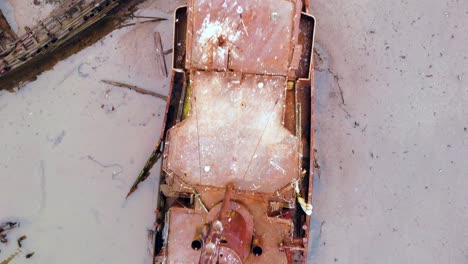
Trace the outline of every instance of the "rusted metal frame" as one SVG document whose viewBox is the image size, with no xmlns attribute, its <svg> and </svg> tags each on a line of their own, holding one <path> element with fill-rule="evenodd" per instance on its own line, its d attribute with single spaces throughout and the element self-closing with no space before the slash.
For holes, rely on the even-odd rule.
<svg viewBox="0 0 468 264">
<path fill-rule="evenodd" d="M 299 178 L 306 181 L 305 189 L 302 189 L 303 194 L 301 194 L 307 198 L 307 203 L 311 204 L 312 200 L 313 178 L 313 166 L 310 164 L 313 158 L 315 113 L 314 114 L 313 69 L 313 63 L 312 59 L 313 49 L 313 37 L 315 30 L 315 22 L 312 31 L 312 41 L 308 74 L 307 78 L 299 78 L 295 80 L 295 84 L 287 89 L 286 94 L 288 94 L 288 91 L 293 91 L 294 96 L 293 103 L 295 106 L 294 116 L 296 125 L 294 130 L 292 131 L 300 141 L 301 147 L 301 158 L 305 153 L 306 149 L 304 149 L 303 142 L 301 139 L 302 135 L 302 127 L 307 124 L 302 124 L 303 119 L 302 114 L 305 111 L 309 111 L 311 116 L 310 121 L 310 132 L 308 148 L 309 163 L 306 167 L 308 170 L 306 175 L 307 179 Z M 288 251 L 292 251 L 297 250 L 304 251 L 304 255 L 307 256 L 308 250 L 307 244 L 297 245 L 293 247 L 289 247 Z M 306 91 L 303 89 L 310 89 L 309 94 L 310 97 L 301 99 L 299 96 L 300 90 Z M 305 225 L 307 228 L 310 224 L 310 215 L 305 215 Z M 302 157 L 299 161 L 298 165 L 300 169 L 304 169 L 304 160 Z M 310 109 L 302 109 L 301 101 L 306 101 L 306 105 L 310 105 Z M 294 223 L 297 225 L 296 229 L 300 230 L 304 228 L 299 218 L 299 223 Z M 308 238 L 308 228 L 302 231 L 304 232 L 304 238 Z M 292 261 L 292 252 L 287 252 L 288 260 Z M 303 13 L 301 14 L 314 20 L 314 18 L 307 14 Z M 301 94 L 301 96 L 308 96 L 305 94 Z M 298 216 L 303 215 L 302 211 Z M 285 114 L 284 118 L 288 118 Z M 295 232 L 298 236 L 300 234 Z M 298 206 L 296 203 L 296 209 Z"/>
<path fill-rule="evenodd" d="M 166 103 L 166 108 L 162 126 L 160 136 L 154 149 L 141 172 L 127 196 L 127 197 L 134 191 L 135 191 L 138 184 L 143 181 L 149 176 L 149 172 L 156 162 L 158 153 L 163 154 L 165 147 L 164 139 L 167 137 L 168 129 L 180 121 L 181 106 L 182 109 L 187 87 L 187 77 L 185 71 L 173 64 L 173 68 L 171 74 L 171 83 Z M 179 39 L 175 38 L 174 39 L 173 47 L 174 45 L 173 60 L 174 64 L 176 56 L 179 56 L 177 46 Z M 186 6 L 178 7 L 173 18 L 176 20 L 179 14 L 186 11 Z M 174 36 L 179 36 L 177 33 L 178 29 L 176 26 L 174 29 Z M 161 177 L 160 182 L 163 183 L 163 177 Z M 162 175 L 166 174 L 164 173 L 161 168 Z"/>
<path fill-rule="evenodd" d="M 311 49 L 312 50 L 310 58 L 309 75 L 307 79 L 298 79 L 298 81 L 308 81 L 311 86 L 311 92 L 310 90 L 311 97 L 310 114 L 311 112 L 310 127 L 310 145 L 309 149 L 311 162 L 315 157 L 314 153 L 315 143 L 315 96 L 314 73 L 313 52 L 315 40 L 315 27 L 316 29 L 315 17 L 306 13 L 302 13 L 303 16 L 310 18 L 313 22 L 312 44 Z M 310 203 L 312 202 L 313 178 L 313 172 L 314 171 L 310 170 L 309 175 L 310 180 L 307 198 L 307 202 Z M 310 216 L 307 216 L 307 226 L 310 222 Z M 308 2 L 308 0 L 305 1 Z"/>
<path fill-rule="evenodd" d="M 242 201 L 236 199 L 236 193 L 233 188 L 233 184 L 228 184 L 224 190 L 221 200 L 214 205 L 206 217 L 206 222 L 212 224 L 221 223 L 222 231 L 218 241 L 222 243 L 214 250 L 218 253 L 220 262 L 226 263 L 226 256 L 223 256 L 224 252 L 228 255 L 234 253 L 236 261 L 230 263 L 240 263 L 239 261 L 248 257 L 251 249 L 251 242 L 255 241 L 254 228 L 254 217 Z M 260 239 L 257 239 L 257 246 L 260 246 Z M 243 243 L 235 239 L 236 237 L 240 238 Z M 205 241 L 210 238 L 210 236 L 206 236 Z"/>
<path fill-rule="evenodd" d="M 293 39 L 292 40 L 292 48 L 290 52 L 289 58 L 290 66 L 296 64 L 295 60 L 296 56 L 295 55 L 299 52 L 295 49 L 299 49 L 300 47 L 298 44 L 299 39 L 298 41 L 297 35 L 298 37 L 300 30 L 300 19 L 294 19 L 293 27 L 292 32 Z M 294 81 L 295 77 L 295 69 L 291 68 L 289 68 L 287 73 L 288 79 Z M 296 1 L 296 10 L 295 15 L 299 15 L 301 14 L 302 6 L 302 1 Z"/>
<path fill-rule="evenodd" d="M 167 259 L 167 254 L 168 254 L 167 250 L 168 236 L 170 226 L 169 225 L 169 220 L 171 215 L 171 211 L 169 209 L 163 216 L 162 214 L 163 219 L 161 220 L 162 224 L 157 226 L 156 233 L 154 237 L 154 255 L 153 262 L 154 264 L 159 263 L 164 263 L 165 259 Z M 161 215 L 157 214 L 156 215 L 156 221 L 160 220 Z M 164 202 L 160 200 L 159 199 L 159 203 L 161 204 Z"/>
<path fill-rule="evenodd" d="M 302 0 L 303 7 L 302 11 L 305 13 L 310 13 L 310 1 L 308 0 Z"/>
<path fill-rule="evenodd" d="M 195 197 L 205 212 L 210 211 L 213 205 L 207 205 L 204 200 L 203 195 L 200 195 L 199 191 L 203 186 L 192 185 L 186 182 L 180 177 L 172 171 L 164 171 L 163 169 L 162 173 L 170 178 L 177 181 L 170 184 L 175 184 L 195 195 Z M 287 185 L 279 189 L 275 192 L 273 197 L 271 193 L 267 193 L 253 192 L 249 190 L 236 190 L 236 196 L 251 196 L 251 198 L 259 197 L 258 201 L 268 203 L 272 200 L 271 199 L 276 197 L 281 198 L 280 192 L 281 193 L 288 191 L 293 191 L 291 184 L 287 184 Z M 213 191 L 217 191 L 219 192 L 227 189 L 224 187 L 218 187 L 212 186 L 208 187 Z M 288 203 L 288 205 L 294 204 L 294 195 L 290 193 L 291 197 L 292 195 L 291 200 L 280 200 L 284 202 Z M 291 208 L 292 209 L 296 209 L 296 206 Z"/>
<path fill-rule="evenodd" d="M 309 160 L 308 183 L 306 187 L 306 200 L 308 204 L 312 204 L 313 191 L 314 169 L 314 165 L 315 155 L 314 151 L 315 147 L 315 96 L 314 73 L 313 52 L 315 40 L 315 33 L 316 23 L 315 17 L 309 14 L 308 0 L 305 1 L 307 5 L 306 9 L 307 13 L 303 12 L 300 14 L 306 19 L 310 19 L 313 24 L 312 33 L 310 59 L 309 69 L 309 73 L 308 78 L 300 78 L 296 81 L 299 82 L 310 83 L 310 122 L 309 127 L 310 131 L 309 142 Z M 311 216 L 309 215 L 305 215 L 305 226 L 307 227 L 304 231 L 304 239 L 309 237 L 309 231 Z M 309 246 L 307 243 L 304 247 L 304 255 L 308 257 L 309 250 Z M 309 239 L 305 240 L 309 242 Z"/>
<path fill-rule="evenodd" d="M 163 144 L 161 149 L 165 149 L 165 144 L 163 140 L 167 137 L 168 129 L 177 123 L 177 111 L 179 104 L 183 103 L 182 95 L 180 87 L 184 87 L 186 84 L 186 76 L 185 72 L 174 69 L 173 71 L 173 75 L 180 75 L 184 77 L 179 81 L 180 85 L 171 85 L 169 93 L 169 97 L 167 101 L 166 108 L 166 113 L 164 123 L 159 141 Z M 195 187 L 185 187 L 188 188 L 192 188 L 192 192 L 194 193 L 195 197 L 203 210 L 206 213 L 208 210 L 203 203 L 203 202 Z M 173 177 L 178 178 L 178 181 L 183 182 L 181 178 L 174 174 L 170 176 L 166 172 L 162 171 L 162 176 L 160 180 L 162 183 L 166 177 Z M 168 222 L 169 212 L 166 216 L 166 220 L 160 225 L 163 227 L 163 230 L 168 230 L 169 220 Z M 164 233 L 159 232 L 160 235 L 155 238 L 158 241 L 158 240 L 162 242 L 167 243 L 167 233 L 164 242 L 163 239 Z M 160 244 L 160 242 L 155 242 L 155 252 L 160 252 L 164 246 Z M 169 209 L 171 205 L 166 204 L 165 207 Z M 166 250 L 163 251 L 167 254 Z"/>
<path fill-rule="evenodd" d="M 273 191 L 274 191 L 274 190 L 273 189 Z"/>
<path fill-rule="evenodd" d="M 213 261 L 212 257 L 216 255 L 219 250 L 219 246 L 222 235 L 225 227 L 226 221 L 225 221 L 230 203 L 233 189 L 234 186 L 232 184 L 228 184 L 225 189 L 225 193 L 220 210 L 215 220 L 211 222 L 207 236 L 206 236 L 204 245 L 201 252 L 200 257 L 199 264 L 207 264 Z"/>
<path fill-rule="evenodd" d="M 292 133 L 296 134 L 296 137 L 299 139 L 301 151 L 301 158 L 299 161 L 298 166 L 300 170 L 304 169 L 304 165 L 307 170 L 307 179 L 303 179 L 300 176 L 301 181 L 305 180 L 307 184 L 305 189 L 301 188 L 303 197 L 304 195 L 307 199 L 307 203 L 311 204 L 312 195 L 311 191 L 313 182 L 313 171 L 308 171 L 312 167 L 310 164 L 310 159 L 308 165 L 303 164 L 304 160 L 302 157 L 306 149 L 304 149 L 302 137 L 302 127 L 307 124 L 302 124 L 303 119 L 302 114 L 305 111 L 310 111 L 311 117 L 313 114 L 313 97 L 310 97 L 302 99 L 298 96 L 307 96 L 306 94 L 302 94 L 300 90 L 304 92 L 303 88 L 297 90 L 298 86 L 308 85 L 305 89 L 313 89 L 313 84 L 310 78 L 313 74 L 313 66 L 312 57 L 310 56 L 309 63 L 308 78 L 299 78 L 294 81 L 294 85 L 289 85 L 289 81 L 286 91 L 286 96 L 290 93 L 294 94 L 292 99 L 293 109 L 293 113 L 287 114 L 286 109 L 284 118 L 286 119 L 293 117 L 295 125 L 295 129 L 290 129 Z M 313 153 L 313 140 L 314 118 L 311 118 L 310 131 L 308 151 L 310 152 L 312 145 L 312 155 Z M 302 231 L 303 225 L 300 219 L 298 223 L 295 223 L 296 229 Z M 306 101 L 306 106 L 311 106 L 310 109 L 302 109 L 302 100 Z M 305 223 L 308 228 L 310 222 L 310 216 L 306 215 Z M 310 54 L 313 54 L 312 50 L 314 46 L 310 46 Z M 302 211 L 297 211 L 301 219 L 300 215 L 304 215 Z M 299 59 L 295 53 L 292 57 L 296 56 L 295 59 Z M 313 20 L 313 17 L 303 13 L 301 14 L 311 17 Z M 307 250 L 307 248 L 302 247 L 301 250 Z M 299 43 L 294 47 L 296 48 L 301 44 Z M 308 95 L 313 96 L 313 91 Z M 308 233 L 303 235 L 307 237 Z M 294 232 L 298 235 L 301 233 Z M 313 43 L 313 39 L 309 40 Z M 292 123 L 290 119 L 288 123 Z M 310 156 L 308 152 L 306 156 Z M 295 58 L 291 58 L 292 61 Z M 296 203 L 296 209 L 298 206 Z M 304 233 L 307 233 L 306 229 Z"/>
<path fill-rule="evenodd" d="M 313 24 L 312 32 L 312 36 L 311 43 L 312 43 L 311 48 L 311 52 L 309 68 L 309 75 L 306 77 L 308 78 L 300 78 L 297 80 L 309 80 L 313 81 L 312 79 L 314 75 L 313 53 L 314 46 L 315 44 L 315 40 L 316 20 L 314 16 L 307 13 L 301 12 L 301 16 L 304 16 L 305 19 L 310 19 Z"/>
<path fill-rule="evenodd" d="M 166 103 L 165 113 L 159 139 L 153 152 L 140 173 L 140 175 L 145 175 L 149 176 L 149 170 L 153 167 L 157 160 L 154 158 L 158 152 L 164 154 L 166 142 L 163 140 L 167 137 L 168 129 L 177 123 L 177 115 L 176 110 L 181 101 L 181 95 L 177 90 L 177 88 L 186 83 L 186 75 L 184 71 L 179 71 L 173 68 L 172 75 L 172 79 Z M 167 258 L 167 250 L 165 250 L 168 240 L 168 233 L 170 212 L 168 211 L 164 214 L 164 219 L 161 220 L 159 215 L 156 215 L 156 221 L 161 221 L 158 227 L 160 228 L 154 238 L 155 239 L 155 243 L 154 253 L 162 252 L 166 255 L 162 258 Z M 171 205 L 167 205 L 165 197 L 161 194 L 159 197 L 159 208 L 164 208 L 169 209 Z M 161 175 L 159 181 L 159 186 L 165 181 L 168 176 L 166 172 L 164 172 L 161 165 Z M 155 256 L 155 262 L 158 256 Z"/>
<path fill-rule="evenodd" d="M 176 69 L 182 71 L 185 67 L 186 43 L 187 21 L 188 17 L 187 12 L 188 7 L 186 5 L 180 7 L 176 9 L 174 16 L 175 25 L 173 33 L 174 39 L 173 46 L 172 61 L 172 65 L 173 69 Z"/>
<path fill-rule="evenodd" d="M 272 198 L 278 197 L 281 198 L 281 194 L 289 191 L 293 191 L 292 183 L 289 183 L 281 187 L 272 193 L 268 192 L 262 192 L 249 190 L 245 190 L 237 189 L 235 194 L 244 195 L 250 195 L 258 197 L 262 197 L 261 200 L 266 201 Z M 172 171 L 167 169 L 162 171 L 163 173 L 178 180 L 180 182 L 179 184 L 182 188 L 189 189 L 198 190 L 206 185 L 192 184 L 188 183 L 182 179 L 176 174 Z M 170 145 L 171 142 L 170 131 L 166 130 L 166 136 L 167 140 L 165 141 L 166 145 Z M 165 146 L 163 156 L 164 162 L 167 162 L 167 154 L 168 150 Z M 209 186 L 210 189 L 215 190 L 225 190 L 225 187 Z M 293 182 L 297 181 L 301 178 L 297 177 Z"/>
<path fill-rule="evenodd" d="M 218 219 L 221 221 L 227 217 L 227 213 L 231 198 L 232 198 L 232 194 L 234 186 L 231 182 L 230 184 L 227 184 L 225 189 L 226 189 L 225 195 L 223 199 L 222 205 L 219 214 Z"/>
<path fill-rule="evenodd" d="M 303 250 L 305 248 L 302 246 L 298 248 L 301 250 Z M 310 196 L 309 194 L 309 198 L 310 200 Z M 310 76 L 310 73 L 309 74 Z M 310 83 L 310 80 L 309 81 Z M 313 131 L 313 130 L 312 129 L 312 131 Z"/>
<path fill-rule="evenodd" d="M 289 220 L 286 222 L 291 222 Z M 174 173 L 173 175 L 175 175 Z M 288 187 L 287 185 L 286 187 Z M 172 174 L 171 173 L 171 175 L 172 175 Z"/>
<path fill-rule="evenodd" d="M 193 43 L 193 17 L 194 11 L 193 13 L 194 0 L 188 0 L 187 3 L 187 26 L 186 43 Z M 191 68 L 192 50 L 193 49 L 187 49 L 186 47 L 185 52 L 185 65 L 184 65 L 186 69 L 190 69 Z"/>
<path fill-rule="evenodd" d="M 258 202 L 267 202 L 276 197 L 281 198 L 281 193 L 288 191 L 292 191 L 293 189 L 289 183 L 287 185 L 279 189 L 275 192 L 273 196 L 269 193 L 253 192 L 249 190 L 236 190 L 236 195 L 240 196 L 244 195 L 245 196 L 259 197 Z M 204 205 L 202 206 L 210 211 L 210 207 L 205 205 L 205 201 L 204 203 L 203 198 L 199 193 L 199 189 L 203 186 L 193 185 L 189 184 L 172 171 L 163 171 L 164 174 L 178 181 L 178 183 L 172 183 L 174 184 L 178 184 L 179 186 L 200 197 L 199 202 Z M 227 189 L 224 187 L 220 187 L 210 186 L 209 188 L 214 191 L 221 191 Z M 285 200 L 287 201 L 282 200 L 283 202 L 287 202 L 289 204 L 295 200 Z"/>
</svg>

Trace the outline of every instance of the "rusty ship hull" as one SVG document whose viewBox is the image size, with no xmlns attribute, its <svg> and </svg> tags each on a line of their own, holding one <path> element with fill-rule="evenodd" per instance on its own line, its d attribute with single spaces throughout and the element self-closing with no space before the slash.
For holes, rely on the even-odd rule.
<svg viewBox="0 0 468 264">
<path fill-rule="evenodd" d="M 308 2 L 297 0 L 189 0 L 187 5 L 177 9 L 175 16 L 174 45 L 172 79 L 161 136 L 152 159 L 162 158 L 154 258 L 155 263 L 306 263 L 309 243 L 308 230 L 312 209 L 312 193 L 314 130 L 313 44 L 315 20 L 310 14 Z"/>
</svg>

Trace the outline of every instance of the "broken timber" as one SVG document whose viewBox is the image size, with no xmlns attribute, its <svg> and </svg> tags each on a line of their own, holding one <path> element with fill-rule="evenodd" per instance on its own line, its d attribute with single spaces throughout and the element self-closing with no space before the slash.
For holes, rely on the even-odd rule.
<svg viewBox="0 0 468 264">
<path fill-rule="evenodd" d="M 3 14 L 1 10 L 0 11 L 0 38 L 3 37 L 8 37 L 12 39 L 13 40 L 17 39 L 18 37 L 16 34 L 11 28 L 8 22 Z M 4 35 L 6 34 L 7 36 Z"/>
<path fill-rule="evenodd" d="M 121 3 L 123 0 L 68 0 L 62 4 L 47 17 L 31 28 L 25 27 L 26 33 L 16 38 L 11 32 L 5 31 L 5 19 L 0 18 L 2 30 L 8 33 L 14 39 L 5 45 L 0 45 L 0 79 L 14 71 L 33 59 L 42 55 L 48 54 L 55 49 L 62 45 L 75 36 L 100 20 Z"/>
<path fill-rule="evenodd" d="M 106 80 L 102 80 L 103 83 L 105 83 L 116 86 L 129 89 L 139 93 L 149 95 L 166 100 L 167 100 L 167 96 L 141 88 L 140 87 L 127 84 L 114 81 Z"/>
<path fill-rule="evenodd" d="M 163 49 L 161 36 L 159 32 L 155 32 L 154 34 L 154 38 L 156 49 L 155 48 L 156 54 L 156 59 L 159 66 L 161 75 L 164 77 L 168 77 L 168 72 L 164 56 L 165 54 L 164 50 Z"/>
</svg>

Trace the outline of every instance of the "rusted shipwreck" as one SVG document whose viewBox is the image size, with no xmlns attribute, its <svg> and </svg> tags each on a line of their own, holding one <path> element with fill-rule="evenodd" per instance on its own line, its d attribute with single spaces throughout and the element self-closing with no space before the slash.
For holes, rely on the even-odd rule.
<svg viewBox="0 0 468 264">
<path fill-rule="evenodd" d="M 159 205 L 157 212 L 157 233 L 155 241 L 155 263 L 302 263 L 306 261 L 309 241 L 308 230 L 311 212 L 314 132 L 313 87 L 313 55 L 314 18 L 310 15 L 308 3 L 300 0 L 189 0 L 187 5 L 176 10 L 172 81 L 161 138 L 152 158 L 163 156 Z"/>
<path fill-rule="evenodd" d="M 11 30 L 4 17 L 0 15 L 0 78 L 10 74 L 32 60 L 36 60 L 51 52 L 65 43 L 69 40 L 101 19 L 122 2 L 119 0 L 67 0 L 44 19 L 31 28 L 25 27 L 26 34 L 18 36 Z"/>
</svg>

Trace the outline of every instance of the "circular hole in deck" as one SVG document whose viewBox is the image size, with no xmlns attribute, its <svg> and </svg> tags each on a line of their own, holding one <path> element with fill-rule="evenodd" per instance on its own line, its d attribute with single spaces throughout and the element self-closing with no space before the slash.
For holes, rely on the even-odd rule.
<svg viewBox="0 0 468 264">
<path fill-rule="evenodd" d="M 202 246 L 202 242 L 199 240 L 193 240 L 191 244 L 192 249 L 196 251 L 200 250 Z"/>
<path fill-rule="evenodd" d="M 263 252 L 263 251 L 262 247 L 258 246 L 254 246 L 252 249 L 252 253 L 256 256 L 261 256 Z"/>
</svg>

